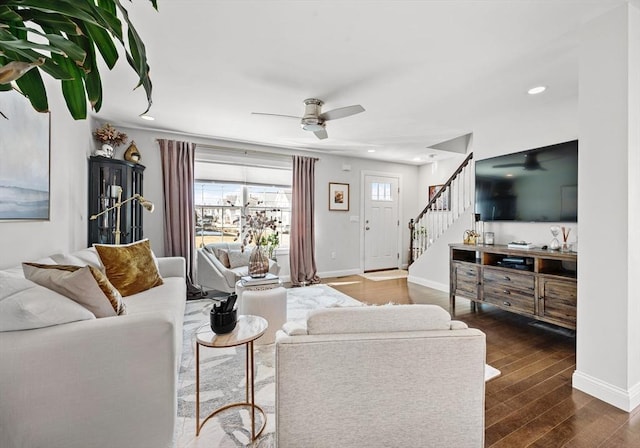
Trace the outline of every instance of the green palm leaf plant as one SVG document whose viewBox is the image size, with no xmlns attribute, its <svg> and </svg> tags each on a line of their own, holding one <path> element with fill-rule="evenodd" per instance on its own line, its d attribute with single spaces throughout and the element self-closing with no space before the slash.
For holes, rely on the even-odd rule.
<svg viewBox="0 0 640 448">
<path fill-rule="evenodd" d="M 95 112 L 101 109 L 103 98 L 102 86 L 97 57 L 98 52 L 110 71 L 119 59 L 117 44 L 123 47 L 127 62 L 140 78 L 136 87 L 143 86 L 147 99 L 147 108 L 141 115 L 148 111 L 152 103 L 152 88 L 144 43 L 131 22 L 127 11 L 119 0 L 0 0 L 0 92 L 15 89 L 28 98 L 34 109 L 40 112 L 47 112 L 49 108 L 47 96 L 41 72 L 61 81 L 62 92 L 68 109 L 75 120 L 87 118 L 87 102 Z M 157 11 L 157 0 L 149 0 L 152 5 Z"/>
</svg>

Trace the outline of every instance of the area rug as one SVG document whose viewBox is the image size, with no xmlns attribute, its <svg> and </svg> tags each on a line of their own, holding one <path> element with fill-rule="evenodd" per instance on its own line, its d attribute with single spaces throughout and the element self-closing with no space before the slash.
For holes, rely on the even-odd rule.
<svg viewBox="0 0 640 448">
<path fill-rule="evenodd" d="M 255 399 L 267 416 L 266 428 L 256 442 L 250 443 L 250 415 L 248 410 L 243 408 L 232 408 L 209 420 L 202 429 L 199 437 L 211 448 L 246 447 L 275 448 L 275 361 L 274 344 L 254 346 L 255 370 Z M 200 379 L 201 419 L 217 408 L 232 402 L 244 401 L 245 387 L 245 350 L 242 346 L 223 349 L 201 349 Z M 193 446 L 196 426 L 195 419 L 195 331 L 209 319 L 209 313 L 214 301 L 209 299 L 187 301 L 184 324 L 184 341 L 178 388 L 178 420 L 176 430 L 176 447 L 181 448 Z M 288 320 L 304 320 L 310 310 L 321 308 L 364 305 L 360 302 L 326 285 L 321 285 L 288 289 L 287 304 Z M 485 381 L 501 374 L 498 370 L 486 365 Z"/>
<path fill-rule="evenodd" d="M 251 446 L 256 447 L 274 447 L 275 417 L 274 413 L 275 389 L 275 363 L 274 344 L 254 346 L 255 369 L 255 400 L 267 414 L 267 424 L 261 436 L 250 445 L 250 415 L 248 409 L 236 408 L 224 412 L 208 421 L 202 429 L 199 437 L 207 440 L 207 446 L 214 448 Z M 244 346 L 221 349 L 201 349 L 200 379 L 201 419 L 217 408 L 232 402 L 244 401 L 245 387 L 245 353 Z M 183 345 L 178 387 L 178 420 L 176 430 L 176 447 L 186 448 L 195 436 L 195 332 L 200 326 L 209 321 L 209 313 L 215 301 L 210 299 L 187 301 L 185 316 Z M 306 287 L 287 289 L 287 320 L 305 320 L 310 310 L 321 308 L 364 305 L 360 302 L 326 285 L 320 284 Z"/>
<path fill-rule="evenodd" d="M 380 281 L 396 279 L 407 278 L 408 274 L 406 270 L 395 269 L 393 270 L 389 270 L 372 272 L 360 274 L 363 277 L 369 280 L 376 281 Z"/>
</svg>

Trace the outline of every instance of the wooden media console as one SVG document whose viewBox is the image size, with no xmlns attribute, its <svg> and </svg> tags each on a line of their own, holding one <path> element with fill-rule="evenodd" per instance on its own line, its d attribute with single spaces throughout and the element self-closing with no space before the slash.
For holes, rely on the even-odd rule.
<svg viewBox="0 0 640 448">
<path fill-rule="evenodd" d="M 573 252 L 565 252 L 536 249 L 511 249 L 504 245 L 480 245 L 450 244 L 450 312 L 455 314 L 455 296 L 464 297 L 476 303 L 488 303 L 506 310 L 570 329 L 576 329 L 577 279 L 577 254 Z"/>
</svg>

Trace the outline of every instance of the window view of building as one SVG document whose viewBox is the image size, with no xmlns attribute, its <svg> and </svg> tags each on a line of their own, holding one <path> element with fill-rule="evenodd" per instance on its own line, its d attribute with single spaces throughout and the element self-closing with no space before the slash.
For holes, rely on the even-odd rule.
<svg viewBox="0 0 640 448">
<path fill-rule="evenodd" d="M 277 219 L 280 223 L 277 232 L 278 240 L 276 245 L 281 248 L 288 248 L 291 217 L 291 188 L 286 186 L 276 186 L 254 185 L 235 183 L 227 183 L 212 181 L 196 181 L 194 187 L 194 194 L 196 221 L 196 246 L 200 247 L 213 242 L 229 242 L 240 241 L 239 235 L 244 224 L 243 213 L 251 213 L 260 210 L 265 210 L 269 216 Z M 268 235 L 274 232 L 267 232 Z"/>
</svg>

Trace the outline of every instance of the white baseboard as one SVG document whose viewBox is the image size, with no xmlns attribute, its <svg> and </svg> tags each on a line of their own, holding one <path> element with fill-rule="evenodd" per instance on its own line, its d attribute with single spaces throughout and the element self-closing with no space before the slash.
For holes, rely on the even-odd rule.
<svg viewBox="0 0 640 448">
<path fill-rule="evenodd" d="M 640 383 L 635 385 L 628 390 L 623 389 L 600 380 L 583 372 L 576 370 L 572 377 L 572 383 L 573 387 L 614 406 L 627 412 L 630 412 L 640 405 Z"/>
<path fill-rule="evenodd" d="M 449 293 L 449 285 L 423 278 L 409 275 L 407 279 L 408 282 L 417 284 L 444 292 Z"/>
<path fill-rule="evenodd" d="M 318 272 L 317 274 L 320 278 L 337 277 L 362 274 L 363 273 L 361 270 L 357 269 L 348 269 L 350 270 L 332 271 Z"/>
</svg>

